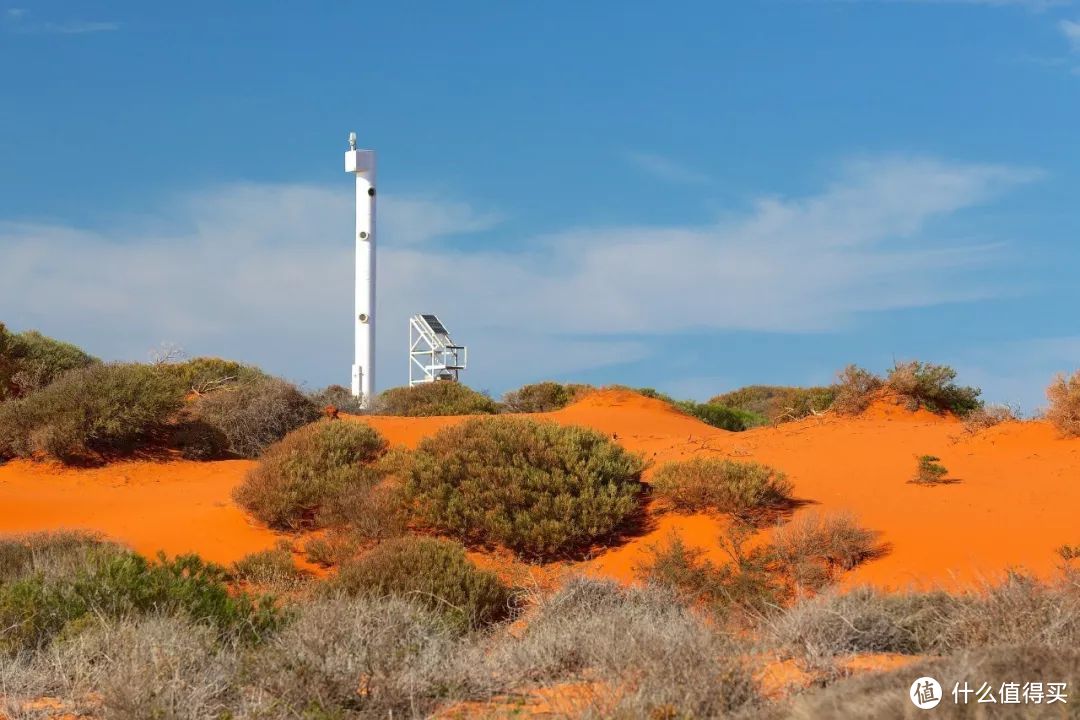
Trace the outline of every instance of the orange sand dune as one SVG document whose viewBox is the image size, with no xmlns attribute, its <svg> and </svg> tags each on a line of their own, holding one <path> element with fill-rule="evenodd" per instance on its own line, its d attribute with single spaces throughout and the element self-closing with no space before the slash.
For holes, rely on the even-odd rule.
<svg viewBox="0 0 1080 720">
<path fill-rule="evenodd" d="M 196 552 L 215 562 L 230 562 L 254 551 L 272 546 L 280 536 L 259 526 L 231 501 L 231 492 L 254 463 L 249 461 L 195 462 L 178 460 L 171 462 L 123 462 L 92 469 L 69 469 L 55 464 L 15 461 L 0 466 L 0 534 L 64 528 L 96 530 L 141 552 L 151 556 L 161 549 L 169 554 Z"/>
<path fill-rule="evenodd" d="M 1023 566 L 1045 577 L 1054 571 L 1057 545 L 1080 542 L 1074 512 L 1080 501 L 1080 440 L 1062 440 L 1043 422 L 1008 423 L 971 436 L 957 420 L 880 403 L 859 418 L 824 416 L 738 434 L 712 428 L 657 401 L 624 391 L 600 391 L 563 410 L 536 416 L 562 423 L 592 426 L 656 463 L 698 456 L 721 456 L 769 463 L 789 474 L 798 497 L 809 503 L 797 512 L 851 510 L 890 547 L 888 554 L 855 570 L 846 581 L 891 588 L 934 585 L 953 587 L 998 577 L 1008 567 Z M 254 550 L 272 546 L 279 536 L 261 527 L 233 505 L 230 495 L 251 462 L 126 462 L 95 469 L 69 469 L 17 460 L 0 467 L 0 532 L 76 527 L 99 530 L 146 553 L 196 551 L 215 561 L 232 561 Z M 629 580 L 648 547 L 675 531 L 719 561 L 725 559 L 715 541 L 725 522 L 715 516 L 666 513 L 653 517 L 652 530 L 577 566 L 585 571 Z M 394 444 L 414 447 L 420 439 L 465 418 L 364 417 Z M 923 488 L 907 483 L 921 454 L 938 455 L 958 483 Z"/>
</svg>

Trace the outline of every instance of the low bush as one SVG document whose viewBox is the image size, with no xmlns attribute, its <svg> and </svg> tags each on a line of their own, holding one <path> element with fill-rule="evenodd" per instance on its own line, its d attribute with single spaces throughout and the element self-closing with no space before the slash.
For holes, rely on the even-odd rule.
<svg viewBox="0 0 1080 720">
<path fill-rule="evenodd" d="M 478 628 L 501 621 L 509 615 L 511 607 L 511 590 L 492 572 L 478 569 L 467 557 L 461 545 L 445 539 L 402 537 L 381 543 L 364 555 L 341 566 L 331 586 L 350 595 L 400 596 L 422 605 L 445 616 L 454 627 L 461 629 Z"/>
<path fill-rule="evenodd" d="M 329 597 L 298 606 L 295 619 L 250 662 L 250 717 L 267 718 L 399 718 L 428 717 L 439 703 L 449 698 L 474 696 L 492 683 L 483 673 L 484 657 L 469 644 L 464 644 L 442 616 L 403 598 L 362 596 L 357 598 Z"/>
<path fill-rule="evenodd" d="M 834 580 L 839 572 L 850 570 L 863 562 L 879 555 L 884 550 L 877 542 L 877 533 L 861 527 L 852 515 L 845 513 L 826 515 L 811 512 L 796 516 L 792 521 L 777 526 L 773 532 L 772 549 L 778 566 L 791 581 L 798 592 L 817 591 Z"/>
<path fill-rule="evenodd" d="M 739 462 L 718 458 L 694 458 L 687 461 L 667 462 L 658 469 L 652 479 L 653 491 L 657 496 L 666 500 L 676 509 L 690 511 L 712 510 L 732 514 L 747 520 L 784 508 L 790 504 L 792 485 L 783 473 L 765 465 L 751 462 Z"/>
<path fill-rule="evenodd" d="M 23 397 L 49 384 L 69 370 L 87 367 L 100 362 L 74 345 L 56 340 L 34 331 L 12 333 L 0 322 L 0 401 L 13 398 Z"/>
<path fill-rule="evenodd" d="M 387 390 L 377 396 L 374 401 L 373 412 L 377 414 L 399 416 L 439 416 L 496 414 L 500 408 L 491 398 L 460 383 L 448 381 L 439 381 L 408 387 L 400 387 Z"/>
<path fill-rule="evenodd" d="M 46 576 L 37 572 L 0 585 L 0 651 L 11 653 L 42 646 L 72 623 L 89 616 L 118 617 L 163 613 L 178 613 L 213 626 L 220 632 L 252 637 L 260 635 L 276 627 L 280 619 L 269 597 L 257 601 L 246 595 L 231 593 L 226 583 L 227 571 L 191 555 L 167 559 L 163 556 L 152 562 L 140 556 L 120 551 L 99 554 L 86 566 L 66 575 Z"/>
<path fill-rule="evenodd" d="M 949 411 L 962 418 L 982 406 L 979 396 L 982 390 L 972 387 L 962 387 L 955 384 L 956 371 L 951 367 L 916 361 L 898 362 L 889 370 L 886 381 L 888 388 L 904 402 L 907 408 L 913 411 L 922 408 L 938 413 Z"/>
<path fill-rule="evenodd" d="M 721 405 L 753 414 L 762 417 L 764 421 L 771 424 L 803 418 L 814 413 L 825 411 L 831 406 L 837 392 L 835 387 L 799 387 L 752 385 L 718 395 L 709 400 L 709 404 Z"/>
<path fill-rule="evenodd" d="M 235 385 L 271 379 L 259 368 L 234 361 L 211 357 L 198 357 L 183 361 L 172 363 L 161 363 L 157 365 L 162 371 L 171 375 L 186 393 L 206 394 Z"/>
<path fill-rule="evenodd" d="M 744 661 L 745 653 L 729 638 L 680 603 L 675 595 L 660 588 L 625 589 L 613 582 L 572 578 L 558 592 L 542 600 L 519 638 L 508 636 L 491 651 L 490 664 L 502 686 L 521 687 L 522 681 L 547 684 L 570 683 L 586 708 L 585 716 L 641 718 L 722 718 L 732 711 L 748 708 L 758 701 L 757 687 Z"/>
<path fill-rule="evenodd" d="M 194 419 L 219 430 L 228 441 L 230 451 L 242 457 L 255 458 L 269 445 L 281 439 L 288 433 L 314 421 L 320 417 L 320 408 L 292 384 L 276 378 L 262 377 L 222 388 L 199 397 L 191 409 Z"/>
<path fill-rule="evenodd" d="M 102 539 L 99 535 L 82 531 L 68 531 L 64 530 L 0 536 L 0 585 L 17 580 L 30 575 L 59 576 L 71 574 L 79 569 L 87 566 L 103 554 L 113 554 L 123 551 L 116 545 Z"/>
<path fill-rule="evenodd" d="M 503 403 L 509 411 L 519 413 L 528 413 L 549 412 L 565 407 L 579 397 L 590 386 L 574 384 L 565 384 L 548 381 L 523 386 L 515 391 L 508 392 L 504 395 Z"/>
<path fill-rule="evenodd" d="M 835 386 L 836 391 L 831 407 L 839 413 L 851 415 L 860 413 L 867 409 L 884 384 L 882 379 L 869 371 L 854 365 L 849 365 L 840 372 Z"/>
<path fill-rule="evenodd" d="M 251 470 L 234 492 L 234 497 L 239 504 L 271 527 L 287 529 L 320 526 L 318 511 L 335 497 L 356 486 L 370 488 L 379 478 L 370 466 L 386 452 L 387 442 L 378 432 L 366 424 L 343 421 L 326 420 L 294 431 L 267 449 L 257 466 Z"/>
<path fill-rule="evenodd" d="M 1070 376 L 1058 375 L 1047 389 L 1046 394 L 1049 404 L 1045 416 L 1064 436 L 1075 437 L 1080 436 L 1080 371 L 1076 371 Z"/>
<path fill-rule="evenodd" d="M 293 560 L 291 545 L 288 541 L 283 541 L 273 548 L 251 553 L 233 563 L 233 573 L 236 578 L 257 585 L 269 586 L 275 588 L 288 589 L 299 585 L 305 577 L 305 573 L 296 566 Z"/>
<path fill-rule="evenodd" d="M 927 485 L 943 484 L 949 482 L 946 477 L 948 473 L 947 468 L 942 465 L 939 457 L 931 455 L 923 455 L 918 457 L 916 472 L 914 476 L 909 482 L 916 484 Z"/>
<path fill-rule="evenodd" d="M 1003 423 L 1019 421 L 1018 412 L 1005 405 L 985 405 L 968 413 L 964 418 L 964 426 L 966 431 L 970 433 L 977 433 Z"/>
<path fill-rule="evenodd" d="M 361 399 L 352 395 L 351 390 L 340 385 L 331 385 L 309 395 L 313 403 L 320 408 L 332 407 L 342 412 L 354 414 L 361 414 L 367 411 L 361 405 Z"/>
<path fill-rule="evenodd" d="M 713 403 L 699 403 L 692 401 L 677 401 L 673 403 L 675 407 L 711 426 L 734 432 L 741 432 L 765 424 L 765 418 L 757 413 L 741 409 L 729 407 Z"/>
<path fill-rule="evenodd" d="M 725 538 L 723 545 L 729 552 L 730 562 L 718 565 L 707 559 L 704 550 L 687 546 L 680 536 L 673 533 L 665 542 L 650 546 L 646 558 L 635 567 L 635 575 L 646 584 L 672 590 L 690 604 L 703 604 L 724 614 L 736 611 L 757 615 L 768 612 L 782 603 L 787 596 L 787 589 L 782 578 L 772 566 L 772 554 L 769 546 L 759 546 L 749 550 L 744 549 L 742 538 Z"/>
<path fill-rule="evenodd" d="M 523 418 L 501 417 L 466 421 L 422 440 L 405 472 L 406 490 L 420 519 L 428 525 L 470 543 L 498 543 L 528 557 L 551 558 L 573 554 L 614 536 L 639 514 L 640 475 L 646 464 L 641 457 L 628 453 L 598 431 L 538 422 Z"/>
<path fill-rule="evenodd" d="M 179 385 L 156 367 L 147 365 L 111 363 L 93 365 L 69 371 L 52 383 L 26 397 L 0 404 L 0 454 L 27 457 L 39 452 L 65 462 L 71 462 L 95 455 L 131 452 L 148 443 L 163 432 L 183 401 Z"/>
</svg>

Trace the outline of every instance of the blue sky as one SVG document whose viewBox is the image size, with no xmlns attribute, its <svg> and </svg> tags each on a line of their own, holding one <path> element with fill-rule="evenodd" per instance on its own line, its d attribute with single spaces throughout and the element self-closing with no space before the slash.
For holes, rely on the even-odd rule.
<svg viewBox="0 0 1080 720">
<path fill-rule="evenodd" d="M 750 0 L 657 5 L 643 2 L 268 3 L 18 2 L 0 6 L 0 320 L 17 329 L 37 328 L 111 359 L 142 359 L 163 341 L 190 352 L 238 357 L 311 386 L 347 382 L 351 360 L 351 184 L 341 165 L 349 129 L 379 153 L 379 385 L 405 382 L 407 316 L 436 311 L 470 352 L 469 384 L 496 393 L 540 378 L 648 385 L 697 399 L 748 383 L 821 384 L 850 361 L 883 371 L 896 359 L 916 358 L 952 364 L 990 400 L 1037 410 L 1051 374 L 1079 367 L 1080 165 L 1080 2 L 1044 0 Z"/>
</svg>

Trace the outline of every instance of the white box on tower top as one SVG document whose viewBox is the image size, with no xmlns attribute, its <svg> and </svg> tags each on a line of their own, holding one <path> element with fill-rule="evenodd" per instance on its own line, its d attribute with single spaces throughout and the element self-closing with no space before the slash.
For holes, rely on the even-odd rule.
<svg viewBox="0 0 1080 720">
<path fill-rule="evenodd" d="M 372 172 L 375 168 L 375 154 L 373 150 L 348 150 L 345 154 L 345 172 L 352 173 L 367 173 Z"/>
</svg>

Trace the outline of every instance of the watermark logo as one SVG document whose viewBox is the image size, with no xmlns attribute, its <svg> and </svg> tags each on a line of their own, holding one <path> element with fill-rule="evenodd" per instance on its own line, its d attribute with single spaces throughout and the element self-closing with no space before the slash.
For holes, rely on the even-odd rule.
<svg viewBox="0 0 1080 720">
<path fill-rule="evenodd" d="M 913 704 L 920 709 L 931 709 L 937 706 L 941 701 L 943 696 L 942 687 L 938 681 L 931 677 L 925 676 L 919 678 L 912 684 L 909 692 L 909 696 Z"/>
</svg>

